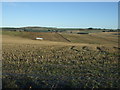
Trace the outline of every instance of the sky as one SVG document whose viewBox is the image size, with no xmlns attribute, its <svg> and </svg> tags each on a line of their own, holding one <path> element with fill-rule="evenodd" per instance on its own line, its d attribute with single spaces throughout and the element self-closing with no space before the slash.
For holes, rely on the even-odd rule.
<svg viewBox="0 0 120 90">
<path fill-rule="evenodd" d="M 34 26 L 49 27 L 68 28 L 87 28 L 91 27 L 96 28 L 117 29 L 118 27 L 118 3 L 116 2 L 2 2 L 2 26 L 5 27 L 15 27 Z"/>
<path fill-rule="evenodd" d="M 0 0 L 3 2 L 119 2 L 119 0 Z"/>
</svg>

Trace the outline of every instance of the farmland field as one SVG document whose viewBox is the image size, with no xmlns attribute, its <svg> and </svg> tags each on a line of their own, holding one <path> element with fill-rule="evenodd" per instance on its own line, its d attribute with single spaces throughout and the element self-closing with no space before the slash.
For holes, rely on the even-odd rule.
<svg viewBox="0 0 120 90">
<path fill-rule="evenodd" d="M 89 88 L 120 88 L 119 85 L 120 86 L 118 82 L 119 81 L 119 77 L 118 72 L 119 74 L 118 61 L 119 56 L 118 49 L 119 51 L 118 42 L 118 37 L 117 32 L 104 32 L 85 34 L 86 35 L 78 34 L 69 34 L 65 33 L 49 32 L 25 32 L 7 31 L 3 31 L 2 34 L 2 72 L 3 88 Z M 44 39 L 42 40 L 35 40 L 36 37 L 41 37 Z"/>
</svg>

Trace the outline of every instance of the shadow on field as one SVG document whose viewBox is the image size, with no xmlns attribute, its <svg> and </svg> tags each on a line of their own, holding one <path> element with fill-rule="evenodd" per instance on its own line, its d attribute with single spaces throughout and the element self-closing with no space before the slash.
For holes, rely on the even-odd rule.
<svg viewBox="0 0 120 90">
<path fill-rule="evenodd" d="M 33 88 L 74 88 L 70 85 L 72 85 L 71 82 L 66 81 L 62 80 L 57 81 L 57 78 L 55 77 L 53 77 L 49 79 L 46 77 L 44 77 L 44 81 L 42 78 L 37 78 L 36 80 L 34 76 L 34 78 L 30 76 L 25 75 L 21 75 L 17 77 L 11 75 L 10 77 L 10 74 L 7 78 L 3 78 L 3 82 L 2 86 L 3 84 L 3 89 L 12 88 L 17 88 L 21 89 L 24 88 L 28 89 Z M 48 79 L 45 79 L 46 78 Z"/>
</svg>

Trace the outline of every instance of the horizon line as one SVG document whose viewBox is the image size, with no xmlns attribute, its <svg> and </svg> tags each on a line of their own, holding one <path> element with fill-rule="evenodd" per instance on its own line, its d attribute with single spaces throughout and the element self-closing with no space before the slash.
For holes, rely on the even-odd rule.
<svg viewBox="0 0 120 90">
<path fill-rule="evenodd" d="M 41 27 L 46 28 L 44 27 L 49 28 L 70 28 L 83 29 L 93 28 L 94 29 L 120 29 L 118 28 L 106 28 L 94 27 L 61 27 L 49 26 L 34 26 L 30 25 L 32 26 L 0 26 L 0 28 L 17 28 L 30 27 Z"/>
</svg>

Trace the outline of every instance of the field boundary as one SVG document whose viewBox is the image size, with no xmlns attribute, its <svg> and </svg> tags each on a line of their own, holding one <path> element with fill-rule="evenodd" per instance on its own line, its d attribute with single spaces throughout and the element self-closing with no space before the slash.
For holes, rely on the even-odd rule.
<svg viewBox="0 0 120 90">
<path fill-rule="evenodd" d="M 57 34 L 64 39 L 69 42 L 72 42 L 69 40 L 59 33 L 55 33 Z"/>
</svg>

